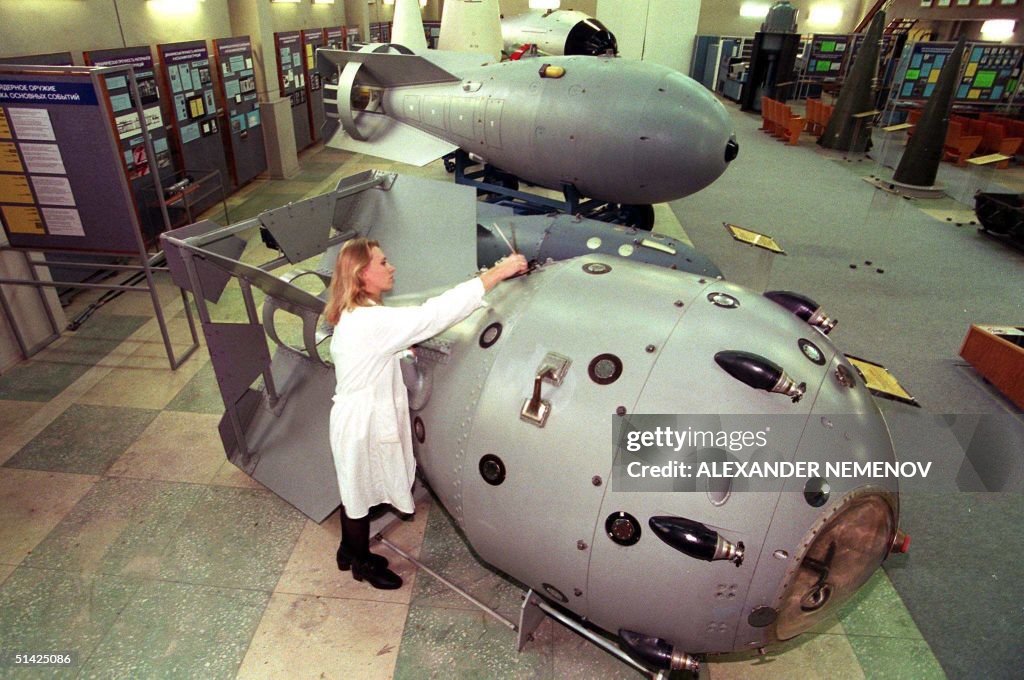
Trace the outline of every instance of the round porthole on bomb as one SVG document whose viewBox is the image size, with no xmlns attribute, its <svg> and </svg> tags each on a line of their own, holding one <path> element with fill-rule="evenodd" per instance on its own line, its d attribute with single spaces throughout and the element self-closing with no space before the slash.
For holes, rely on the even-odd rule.
<svg viewBox="0 0 1024 680">
<path fill-rule="evenodd" d="M 480 459 L 479 466 L 480 473 L 485 482 L 493 486 L 498 486 L 504 482 L 506 475 L 506 469 L 504 463 L 498 456 L 491 454 L 487 454 Z"/>
<path fill-rule="evenodd" d="M 594 383 L 601 385 L 607 385 L 616 381 L 622 375 L 623 365 L 621 359 L 614 354 L 604 353 L 594 357 L 588 366 L 588 375 Z"/>
<path fill-rule="evenodd" d="M 640 540 L 641 534 L 641 525 L 631 514 L 621 511 L 610 514 L 606 519 L 605 526 L 606 533 L 610 539 L 619 545 L 626 546 L 631 546 L 636 544 Z"/>
<path fill-rule="evenodd" d="M 494 345 L 498 340 L 502 333 L 503 327 L 500 322 L 494 322 L 486 327 L 482 332 L 479 339 L 479 346 L 485 349 Z"/>
</svg>

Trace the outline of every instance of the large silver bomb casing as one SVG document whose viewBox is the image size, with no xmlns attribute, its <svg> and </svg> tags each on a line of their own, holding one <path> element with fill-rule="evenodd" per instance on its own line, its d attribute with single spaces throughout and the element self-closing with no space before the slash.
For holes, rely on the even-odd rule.
<svg viewBox="0 0 1024 680">
<path fill-rule="evenodd" d="M 689 652 L 723 652 L 762 646 L 802 632 L 861 585 L 885 557 L 898 521 L 896 482 L 868 483 L 861 479 L 829 479 L 829 501 L 814 508 L 804 496 L 805 479 L 780 480 L 771 491 L 679 491 L 619 492 L 611 483 L 613 463 L 612 420 L 620 406 L 630 414 L 707 414 L 709 423 L 727 419 L 729 414 L 786 415 L 773 435 L 774 451 L 789 461 L 894 461 L 893 447 L 885 424 L 865 387 L 856 380 L 849 388 L 838 379 L 836 370 L 854 371 L 825 337 L 761 295 L 728 283 L 601 256 L 587 256 L 547 266 L 490 294 L 488 307 L 441 336 L 445 353 L 420 352 L 411 403 L 427 401 L 413 416 L 423 424 L 416 454 L 429 482 L 481 558 L 602 628 L 635 630 L 664 639 Z M 701 522 L 747 547 L 741 567 L 726 561 L 702 562 L 675 551 L 646 527 L 649 516 L 674 515 Z M 730 376 L 715 363 L 716 352 L 737 349 L 766 356 L 808 387 L 798 404 L 783 395 L 756 390 Z M 807 598 L 792 588 L 809 587 L 804 558 L 820 561 L 822 547 L 813 540 L 828 526 L 826 542 L 868 543 L 832 548 L 834 601 L 808 614 L 795 604 Z M 562 385 L 542 387 L 551 412 L 542 428 L 520 419 L 520 408 L 532 393 L 535 372 L 550 351 L 572 360 Z M 616 545 L 604 532 L 605 518 L 618 511 L 632 514 L 643 528 L 641 540 L 633 546 Z M 622 362 L 621 378 L 601 386 L 588 377 L 588 364 L 601 353 L 614 353 Z M 478 463 L 486 455 L 499 456 L 505 468 L 505 480 L 495 487 L 482 478 Z M 821 350 L 823 365 L 808 360 L 797 344 L 803 338 Z M 502 323 L 501 336 L 488 348 L 482 347 L 481 335 L 493 323 Z M 716 306 L 707 296 L 723 292 L 740 302 L 734 309 Z M 853 526 L 867 515 L 878 527 Z M 838 514 L 853 520 L 828 524 Z"/>
<path fill-rule="evenodd" d="M 722 175 L 737 152 L 730 119 L 723 105 L 697 81 L 661 65 L 623 58 L 572 56 L 468 66 L 442 54 L 414 55 L 318 50 L 323 74 L 337 68 L 341 84 L 327 87 L 337 95 L 325 100 L 329 117 L 341 119 L 342 127 L 327 145 L 421 165 L 458 147 L 535 185 L 557 190 L 571 184 L 582 196 L 623 204 L 651 204 L 673 200 L 699 191 Z M 362 92 L 370 94 L 362 109 L 350 107 Z M 542 75 L 556 70 L 540 68 L 545 64 L 565 70 L 559 77 Z"/>
<path fill-rule="evenodd" d="M 730 426 L 735 418 L 760 418 L 774 427 L 767 455 L 777 460 L 891 462 L 894 452 L 883 419 L 852 368 L 826 337 L 781 306 L 756 292 L 715 279 L 596 253 L 542 267 L 491 292 L 488 307 L 416 349 L 416 361 L 406 367 L 420 463 L 429 481 L 481 557 L 549 600 L 614 633 L 621 629 L 659 638 L 682 652 L 722 652 L 761 646 L 799 634 L 828 614 L 873 573 L 893 541 L 898 514 L 896 482 L 853 476 L 817 480 L 809 491 L 800 477 L 745 491 L 740 486 L 681 489 L 670 484 L 629 491 L 618 485 L 613 472 L 625 454 L 612 443 L 613 424 L 639 424 L 643 414 L 697 414 L 702 423 Z M 399 272 L 392 304 L 413 303 L 472 274 L 477 262 L 476 203 L 470 187 L 369 171 L 340 181 L 336 190 L 224 227 L 205 220 L 161 235 L 173 281 L 194 294 L 225 411 L 218 428 L 229 460 L 318 523 L 331 514 L 341 502 L 327 436 L 335 369 L 323 357 L 322 298 L 315 296 L 321 276 L 304 268 L 332 245 L 358 234 L 381 239 Z M 749 386 L 719 362 L 724 352 L 756 354 L 782 368 L 803 390 L 800 401 Z M 667 541 L 657 529 L 675 521 L 717 537 L 726 560 L 706 562 Z M 542 384 L 540 395 L 550 406 L 543 428 L 520 418 L 541 365 L 552 352 L 569 362 L 560 385 Z M 258 266 L 242 261 L 247 242 L 236 235 L 264 226 L 281 246 L 283 258 Z M 635 545 L 619 545 L 604 530 L 608 516 L 633 515 L 641 532 Z M 500 485 L 489 484 L 481 477 L 481 458 L 499 456 L 506 473 Z M 594 358 L 612 353 L 622 364 L 618 380 L 610 380 L 607 366 L 589 375 Z M 241 314 L 211 315 L 217 303 L 244 306 Z M 221 300 L 229 284 L 240 286 L 241 299 Z M 743 561 L 738 567 L 729 559 L 742 542 Z M 256 288 L 266 296 L 259 315 L 253 295 Z M 280 277 L 271 272 L 289 263 L 294 267 Z"/>
</svg>

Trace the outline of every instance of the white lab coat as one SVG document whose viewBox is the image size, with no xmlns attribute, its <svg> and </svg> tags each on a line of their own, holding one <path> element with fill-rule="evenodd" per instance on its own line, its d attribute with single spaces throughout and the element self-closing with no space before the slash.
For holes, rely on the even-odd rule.
<svg viewBox="0 0 1024 680">
<path fill-rule="evenodd" d="M 483 304 L 484 286 L 477 276 L 418 306 L 408 307 L 367 306 L 343 312 L 331 338 L 330 351 L 335 368 L 337 382 L 329 424 L 330 440 L 342 502 L 349 518 L 364 517 L 372 505 L 389 503 L 401 512 L 413 513 L 414 505 L 411 490 L 414 481 L 415 467 L 411 437 L 407 391 L 401 375 L 400 354 L 411 345 L 434 336 L 466 317 Z"/>
</svg>

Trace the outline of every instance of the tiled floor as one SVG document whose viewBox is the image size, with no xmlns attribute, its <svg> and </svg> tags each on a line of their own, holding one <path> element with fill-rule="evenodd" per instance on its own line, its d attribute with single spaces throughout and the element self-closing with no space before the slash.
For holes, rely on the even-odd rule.
<svg viewBox="0 0 1024 680">
<path fill-rule="evenodd" d="M 515 634 L 385 548 L 381 548 L 407 583 L 398 591 L 377 591 L 336 570 L 333 554 L 339 534 L 336 514 L 316 525 L 226 461 L 217 431 L 222 405 L 205 347 L 176 371 L 170 371 L 147 296 L 123 296 L 100 310 L 80 329 L 0 376 L 0 646 L 4 651 L 75 652 L 77 664 L 71 669 L 29 671 L 0 666 L 0 677 L 137 678 L 488 678 L 639 677 L 638 672 L 550 620 L 544 622 L 521 654 L 515 651 Z M 881 570 L 836 619 L 762 657 L 732 656 L 711 660 L 704 678 L 939 678 L 945 675 L 887 573 Z M 443 509 L 426 501 L 419 506 L 413 520 L 393 526 L 386 538 L 416 555 L 510 619 L 517 620 L 522 592 L 517 584 L 476 561 Z M 331 188 L 339 178 L 382 164 L 327 149 L 303 157 L 303 174 L 291 181 L 258 180 L 230 199 L 232 221 Z M 177 291 L 162 277 L 160 290 L 178 352 L 187 345 L 188 329 Z M 229 290 L 215 312 L 219 319 L 241 318 L 236 293 Z M 686 237 L 679 228 L 665 228 L 672 211 L 660 208 L 659 225 L 674 236 Z M 444 176 L 438 165 L 403 172 Z"/>
</svg>

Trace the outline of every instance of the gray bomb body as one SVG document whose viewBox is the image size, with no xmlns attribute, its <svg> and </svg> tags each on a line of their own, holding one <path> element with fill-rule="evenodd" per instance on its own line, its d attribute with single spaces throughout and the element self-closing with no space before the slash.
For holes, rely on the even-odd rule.
<svg viewBox="0 0 1024 680">
<path fill-rule="evenodd" d="M 545 59 L 543 63 L 565 69 L 561 77 L 543 77 L 539 72 L 541 63 L 532 59 L 458 69 L 458 76 L 436 68 L 451 78 L 446 81 L 389 87 L 382 75 L 377 111 L 365 111 L 358 116 L 388 116 L 436 139 L 447 142 L 535 185 L 561 191 L 568 184 L 584 196 L 621 204 L 650 204 L 677 199 L 705 188 L 725 171 L 736 150 L 726 109 L 702 85 L 678 72 L 659 65 L 620 58 L 574 56 Z M 330 53 L 336 65 L 355 58 L 373 74 L 381 74 L 387 66 L 425 58 L 415 55 Z M 349 95 L 339 90 L 339 107 Z M 374 154 L 372 146 L 360 150 Z"/>
<path fill-rule="evenodd" d="M 645 491 L 618 491 L 613 478 L 613 414 L 622 407 L 627 414 L 706 414 L 707 423 L 726 422 L 731 414 L 786 415 L 765 458 L 824 462 L 837 460 L 893 462 L 894 453 L 885 424 L 863 385 L 844 386 L 836 379 L 838 366 L 853 370 L 826 338 L 774 303 L 753 292 L 731 284 L 601 256 L 589 256 L 555 264 L 492 293 L 489 306 L 442 336 L 449 356 L 435 364 L 429 352 L 419 355 L 411 390 L 418 460 L 432 487 L 482 559 L 607 631 L 626 629 L 662 638 L 689 652 L 717 653 L 763 646 L 805 631 L 863 583 L 889 552 L 898 517 L 895 480 L 831 479 L 828 503 L 813 507 L 803 493 L 806 479 L 787 479 L 766 491 L 682 490 L 670 479 Z M 728 561 L 706 562 L 684 555 L 657 538 L 647 525 L 650 516 L 681 516 L 712 527 L 729 540 L 746 544 L 746 555 L 739 569 Z M 715 363 L 715 353 L 731 349 L 766 355 L 809 387 L 798 404 L 781 395 L 755 390 L 730 376 Z M 521 420 L 520 409 L 533 390 L 534 373 L 550 351 L 572 360 L 563 384 L 542 387 L 551 412 L 543 428 Z M 825 560 L 829 549 L 821 543 L 837 543 L 831 600 L 808 613 L 799 605 L 815 587 L 814 560 Z M 622 511 L 637 518 L 642 534 L 635 546 L 618 545 L 605 532 L 605 519 Z M 607 386 L 595 383 L 587 368 L 602 353 L 612 353 L 622 361 L 621 377 Z M 482 477 L 481 459 L 497 455 L 506 470 L 503 482 L 493 486 Z M 727 293 L 739 301 L 738 308 L 722 308 L 708 301 L 711 292 Z M 498 340 L 484 349 L 482 335 L 494 322 L 504 325 Z M 820 349 L 822 363 L 812 362 L 798 347 L 801 339 Z M 611 270 L 601 275 L 584 271 L 593 262 Z M 877 526 L 863 527 L 864 512 L 877 520 Z M 776 617 L 764 624 L 765 611 Z"/>
<path fill-rule="evenodd" d="M 872 573 L 892 544 L 899 512 L 896 481 L 855 475 L 823 479 L 811 490 L 805 478 L 791 478 L 762 489 L 656 480 L 651 487 L 631 490 L 617 485 L 616 466 L 628 453 L 612 439 L 615 423 L 639 427 L 642 414 L 701 414 L 700 423 L 729 425 L 744 413 L 773 421 L 771 445 L 750 455 L 758 460 L 893 462 L 893 451 L 884 420 L 846 359 L 822 334 L 767 297 L 733 284 L 627 259 L 595 254 L 542 266 L 532 274 L 504 283 L 488 295 L 488 306 L 415 350 L 415 360 L 404 367 L 419 463 L 431 485 L 481 558 L 548 598 L 612 633 L 627 630 L 658 637 L 687 652 L 722 652 L 757 647 L 794 636 L 828 615 Z M 300 263 L 331 246 L 330 232 L 379 238 L 399 271 L 391 304 L 414 304 L 472 273 L 480 255 L 478 240 L 467 236 L 479 216 L 473 189 L 444 182 L 370 172 L 342 180 L 335 192 L 293 203 L 225 228 L 206 220 L 162 235 L 173 281 L 194 293 L 226 411 L 218 429 L 230 460 L 318 523 L 335 511 L 340 500 L 327 434 L 335 371 L 321 354 L 323 301 L 306 288 L 323 277 L 297 268 L 282 278 L 239 260 L 247 243 L 235 234 L 264 225 L 276 237 L 288 262 Z M 744 548 L 742 563 L 697 560 L 659 536 L 650 522 L 656 517 L 685 518 Z M 749 386 L 718 362 L 723 350 L 763 355 L 805 386 L 800 401 Z M 540 397 L 551 405 L 543 428 L 519 417 L 540 369 L 552 352 L 570 362 L 560 385 L 540 384 Z M 248 324 L 210 318 L 206 302 L 217 303 L 232 278 L 239 279 Z M 622 512 L 636 518 L 640 532 L 636 544 L 619 545 L 605 531 L 607 519 Z M 500 457 L 506 473 L 498 485 L 483 479 L 485 456 Z M 260 316 L 251 292 L 257 287 L 266 295 Z M 612 355 L 621 363 L 617 376 L 607 370 Z M 267 338 L 278 347 L 271 358 Z"/>
<path fill-rule="evenodd" d="M 722 272 L 711 260 L 686 243 L 657 233 L 643 232 L 627 227 L 559 213 L 534 216 L 513 216 L 510 210 L 505 211 L 484 202 L 478 202 L 477 265 L 488 268 L 509 254 L 509 247 L 502 238 L 515 239 L 515 247 L 530 261 L 565 260 L 585 254 L 605 254 L 627 258 L 646 263 L 715 278 L 722 278 Z"/>
</svg>

